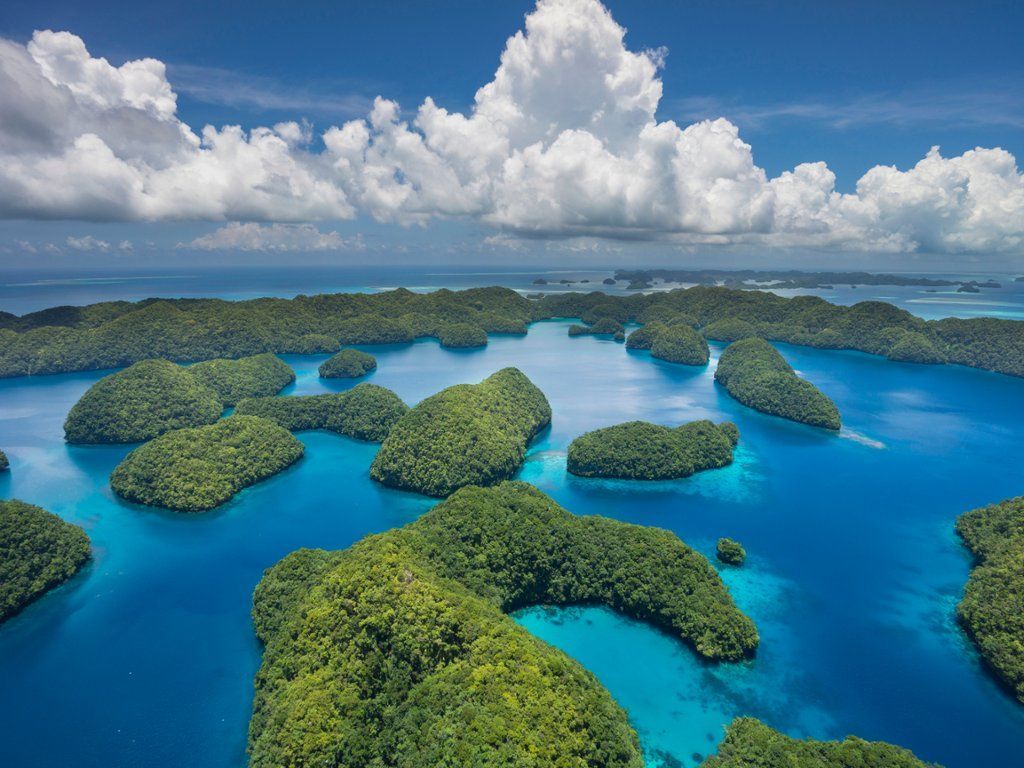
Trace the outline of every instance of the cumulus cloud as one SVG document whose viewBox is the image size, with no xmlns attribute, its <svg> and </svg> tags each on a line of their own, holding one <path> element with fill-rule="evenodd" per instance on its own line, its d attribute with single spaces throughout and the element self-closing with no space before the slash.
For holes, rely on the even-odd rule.
<svg viewBox="0 0 1024 768">
<path fill-rule="evenodd" d="M 277 224 L 263 225 L 253 222 L 242 223 L 233 222 L 206 235 L 201 236 L 186 244 L 180 242 L 179 247 L 203 250 L 280 251 L 320 251 L 361 250 L 365 247 L 359 234 L 347 239 L 335 231 L 323 232 L 311 224 Z"/>
<path fill-rule="evenodd" d="M 112 248 L 109 242 L 96 238 L 91 235 L 85 235 L 80 237 L 68 236 L 65 242 L 66 246 L 74 250 L 83 251 L 108 251 Z"/>
<path fill-rule="evenodd" d="M 735 125 L 722 117 L 684 125 L 657 120 L 666 50 L 630 51 L 622 28 L 598 0 L 540 0 L 521 30 L 508 39 L 493 79 L 478 90 L 468 113 L 451 112 L 427 98 L 408 120 L 396 102 L 378 96 L 367 116 L 323 131 L 323 150 L 314 150 L 312 127 L 301 120 L 245 131 L 235 125 L 195 131 L 176 116 L 176 97 L 162 63 L 148 58 L 116 66 L 89 54 L 82 40 L 66 32 L 37 32 L 27 46 L 0 40 L 0 215 L 12 217 L 142 220 L 245 220 L 208 236 L 209 242 L 288 243 L 336 235 L 254 222 L 296 222 L 350 218 L 360 212 L 382 222 L 420 224 L 436 218 L 461 218 L 493 226 L 506 246 L 514 238 L 658 239 L 690 244 L 748 244 L 930 252 L 1024 252 L 1024 178 L 1009 152 L 981 148 L 947 159 L 935 148 L 913 168 L 876 167 L 865 173 L 851 195 L 836 192 L 834 175 L 823 162 L 809 162 L 769 179 Z"/>
</svg>

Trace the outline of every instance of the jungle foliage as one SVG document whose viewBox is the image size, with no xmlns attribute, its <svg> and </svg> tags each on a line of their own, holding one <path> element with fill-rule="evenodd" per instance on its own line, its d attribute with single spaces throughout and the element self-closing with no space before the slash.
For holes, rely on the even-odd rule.
<svg viewBox="0 0 1024 768">
<path fill-rule="evenodd" d="M 589 477 L 604 477 L 651 480 L 687 477 L 698 471 L 721 467 L 732 462 L 734 448 L 738 439 L 738 430 L 731 422 L 718 425 L 706 420 L 687 423 L 675 428 L 639 421 L 634 421 L 592 431 L 573 439 L 568 450 L 567 470 L 572 474 Z"/>
<path fill-rule="evenodd" d="M 348 348 L 342 350 L 320 365 L 318 371 L 320 378 L 357 378 L 365 375 L 376 369 L 377 362 L 374 356 L 357 349 Z"/>
<path fill-rule="evenodd" d="M 72 577 L 91 558 L 90 543 L 87 535 L 80 527 L 66 522 L 57 516 L 38 507 L 16 500 L 2 500 L 0 504 L 0 622 L 4 621 L 44 594 Z"/>
<path fill-rule="evenodd" d="M 798 377 L 779 352 L 761 338 L 748 338 L 730 344 L 719 358 L 715 378 L 736 400 L 759 411 L 814 426 L 838 431 L 841 425 L 840 414 L 834 403 L 811 383 Z"/>
<path fill-rule="evenodd" d="M 110 478 L 111 486 L 116 493 L 129 501 L 186 512 L 198 512 L 211 509 L 227 501 L 239 491 L 285 469 L 303 455 L 304 445 L 283 428 L 271 421 L 253 416 L 237 415 L 207 426 L 179 429 L 164 434 L 131 451 L 115 468 Z"/>
<path fill-rule="evenodd" d="M 266 653 L 257 678 L 249 745 L 252 767 L 334 765 L 428 768 L 439 766 L 531 766 L 535 768 L 643 768 L 640 746 L 626 716 L 598 681 L 570 657 L 530 635 L 504 614 L 530 604 L 600 603 L 673 632 L 709 659 L 740 659 L 752 653 L 759 639 L 751 621 L 738 610 L 712 566 L 671 533 L 594 516 L 576 517 L 527 484 L 506 482 L 494 488 L 465 487 L 412 524 L 364 540 L 340 553 L 301 549 L 266 572 L 254 595 L 253 619 Z"/>
</svg>

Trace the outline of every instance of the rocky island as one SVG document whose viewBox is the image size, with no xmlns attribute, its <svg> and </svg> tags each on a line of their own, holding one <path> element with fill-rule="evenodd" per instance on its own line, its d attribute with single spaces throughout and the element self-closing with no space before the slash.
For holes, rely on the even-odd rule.
<svg viewBox="0 0 1024 768">
<path fill-rule="evenodd" d="M 372 355 L 356 349 L 349 348 L 340 351 L 319 366 L 318 373 L 321 378 L 356 378 L 361 377 L 375 370 L 377 366 L 376 358 Z"/>
</svg>

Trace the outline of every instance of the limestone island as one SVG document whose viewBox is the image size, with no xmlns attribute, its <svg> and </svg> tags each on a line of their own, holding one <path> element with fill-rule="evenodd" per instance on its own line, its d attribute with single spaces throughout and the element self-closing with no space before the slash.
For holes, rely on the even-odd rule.
<svg viewBox="0 0 1024 768">
<path fill-rule="evenodd" d="M 841 741 L 823 741 L 791 738 L 752 718 L 738 718 L 727 728 L 725 740 L 717 747 L 717 752 L 702 763 L 700 768 L 854 768 L 940 768 L 935 765 L 922 762 L 906 749 L 883 742 L 870 742 L 851 735 Z"/>
<path fill-rule="evenodd" d="M 379 442 L 386 437 L 394 425 L 409 409 L 392 390 L 364 382 L 345 392 L 319 395 L 255 398 L 240 401 L 234 414 L 256 416 L 269 420 L 290 431 L 315 430 L 327 430 L 358 439 Z"/>
<path fill-rule="evenodd" d="M 568 655 L 531 635 L 506 614 L 530 605 L 601 604 L 672 633 L 710 661 L 737 661 L 751 656 L 760 641 L 754 623 L 738 609 L 711 563 L 668 531 L 592 516 L 574 516 L 527 483 L 507 482 L 491 488 L 465 487 L 411 524 L 363 540 L 343 551 L 298 550 L 267 571 L 254 592 L 254 628 L 264 647 L 249 732 L 250 765 L 254 768 L 291 765 L 497 766 L 643 768 L 640 743 L 625 714 L 598 680 Z"/>
<path fill-rule="evenodd" d="M 2 500 L 0 504 L 0 623 L 15 615 L 29 604 L 74 576 L 91 557 L 90 542 L 84 530 L 39 507 L 16 500 Z"/>
<path fill-rule="evenodd" d="M 0 472 L 4 472 L 9 470 L 9 461 L 5 453 L 0 449 Z"/>
<path fill-rule="evenodd" d="M 698 366 L 707 365 L 710 356 L 707 341 L 690 326 L 681 323 L 669 326 L 657 334 L 654 338 L 650 350 L 652 357 L 675 363 Z"/>
<path fill-rule="evenodd" d="M 956 530 L 975 558 L 963 597 L 957 608 L 958 619 L 977 647 L 986 665 L 1024 705 L 1024 588 L 1024 495 L 965 513 L 957 521 Z"/>
<path fill-rule="evenodd" d="M 762 338 L 748 338 L 730 344 L 720 357 L 714 378 L 727 389 L 730 395 L 743 404 L 762 412 L 813 426 L 834 430 L 840 429 L 841 423 L 839 411 L 833 402 L 812 384 L 798 377 L 779 352 Z"/>
<path fill-rule="evenodd" d="M 738 440 L 738 429 L 731 423 L 715 424 L 707 420 L 699 420 L 673 428 L 641 421 L 634 421 L 592 431 L 573 439 L 568 450 L 567 470 L 572 474 L 581 476 L 649 480 L 657 480 L 687 477 L 699 471 L 727 466 L 733 459 L 733 450 Z"/>
<path fill-rule="evenodd" d="M 758 335 L 755 326 L 748 321 L 736 318 L 724 318 L 713 322 L 701 328 L 701 332 L 706 339 L 729 343 Z"/>
<path fill-rule="evenodd" d="M 225 407 L 234 405 L 240 398 L 275 394 L 295 379 L 294 370 L 274 355 L 263 354 L 235 360 L 218 359 L 183 367 L 165 360 L 145 360 L 98 380 L 71 409 L 65 422 L 65 439 L 71 443 L 124 443 L 144 441 L 174 429 L 210 424 L 219 419 Z"/>
<path fill-rule="evenodd" d="M 375 370 L 377 366 L 376 357 L 367 353 L 356 349 L 348 348 L 342 350 L 320 365 L 318 371 L 320 378 L 356 378 L 361 377 Z"/>
<path fill-rule="evenodd" d="M 110 477 L 111 486 L 118 495 L 130 501 L 185 512 L 199 512 L 211 509 L 229 500 L 239 491 L 281 471 L 302 457 L 305 447 L 290 432 L 271 421 L 254 416 L 236 415 L 211 425 L 173 430 L 131 451 L 116 467 Z"/>
<path fill-rule="evenodd" d="M 439 497 L 447 496 L 464 485 L 489 485 L 508 478 L 522 465 L 528 443 L 551 420 L 551 410 L 545 395 L 517 368 L 501 369 L 477 385 L 464 384 L 452 386 L 423 400 L 397 422 L 384 441 L 371 466 L 370 476 L 386 485 Z"/>
<path fill-rule="evenodd" d="M 604 317 L 597 320 L 591 325 L 572 324 L 568 330 L 568 335 L 572 337 L 584 335 L 614 335 L 625 332 L 621 323 L 610 317 Z"/>
<path fill-rule="evenodd" d="M 717 540 L 716 551 L 716 555 L 719 560 L 724 563 L 737 566 L 743 564 L 746 558 L 746 554 L 745 550 L 739 542 L 729 538 L 721 538 Z"/>
</svg>

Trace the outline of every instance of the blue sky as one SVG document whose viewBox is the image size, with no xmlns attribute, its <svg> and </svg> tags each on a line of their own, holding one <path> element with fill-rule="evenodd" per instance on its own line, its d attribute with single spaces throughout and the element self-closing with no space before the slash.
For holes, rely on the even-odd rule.
<svg viewBox="0 0 1024 768">
<path fill-rule="evenodd" d="M 908 171 L 938 144 L 943 158 L 955 158 L 976 147 L 1004 149 L 1016 160 L 1024 156 L 1024 58 L 1020 54 L 1024 4 L 1007 2 L 685 2 L 611 0 L 605 4 L 616 22 L 626 28 L 625 47 L 630 52 L 657 51 L 662 92 L 654 119 L 685 125 L 722 116 L 735 126 L 755 165 L 771 180 L 801 163 L 824 161 L 835 176 L 834 191 L 853 194 L 858 179 L 876 165 Z M 204 125 L 240 125 L 247 130 L 286 121 L 309 121 L 311 140 L 303 152 L 323 152 L 322 130 L 366 117 L 378 94 L 401 105 L 401 117 L 411 120 L 426 97 L 450 112 L 472 113 L 475 90 L 494 79 L 504 45 L 534 7 L 531 2 L 441 2 L 303 3 L 301 8 L 260 1 L 227 4 L 13 3 L 0 10 L 0 36 L 23 47 L 37 30 L 67 31 L 81 38 L 92 58 L 106 58 L 115 68 L 132 59 L 153 58 L 166 64 L 166 79 L 177 96 L 176 118 L 198 134 Z M 356 202 L 357 195 L 344 186 L 352 214 L 292 215 L 279 228 L 309 221 L 317 232 L 336 233 L 340 249 L 322 248 L 312 258 L 318 261 L 416 258 L 475 261 L 560 258 L 692 263 L 805 263 L 893 266 L 1020 263 L 1023 222 L 995 231 L 948 232 L 931 237 L 917 209 L 871 223 L 871 243 L 901 237 L 899 245 L 851 247 L 855 234 L 811 242 L 786 234 L 761 242 L 762 233 L 779 229 L 779 213 L 766 225 L 755 211 L 740 227 L 731 221 L 720 228 L 672 222 L 622 228 L 636 213 L 572 208 L 566 220 L 520 223 L 511 214 L 434 212 L 413 224 Z M 27 242 L 39 261 L 173 261 L 216 258 L 274 261 L 272 251 L 225 249 L 198 253 L 185 246 L 235 220 L 273 227 L 275 215 L 219 208 L 212 214 L 89 213 L 96 207 L 13 207 L 0 223 L 0 262 L 15 266 L 25 253 L 17 244 Z M 1001 215 L 1015 217 L 1024 212 L 1011 205 Z"/>
</svg>

